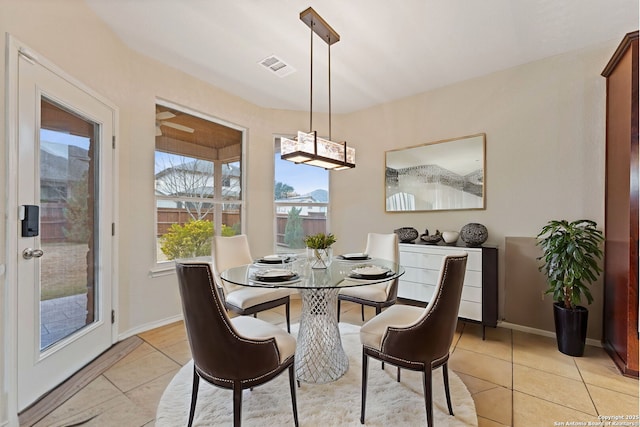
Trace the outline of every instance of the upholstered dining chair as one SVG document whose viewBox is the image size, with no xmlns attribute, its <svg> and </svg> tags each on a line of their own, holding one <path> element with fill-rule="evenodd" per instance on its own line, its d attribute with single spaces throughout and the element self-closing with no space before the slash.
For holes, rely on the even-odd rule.
<svg viewBox="0 0 640 427">
<path fill-rule="evenodd" d="M 392 281 L 367 286 L 349 287 L 342 288 L 338 296 L 338 322 L 340 315 L 340 306 L 341 301 L 350 301 L 361 305 L 361 312 L 362 320 L 364 323 L 364 307 L 369 306 L 374 307 L 377 315 L 381 313 L 382 309 L 390 306 L 396 303 L 397 299 L 398 278 Z M 399 263 L 399 255 L 398 236 L 394 233 L 388 234 L 368 233 L 366 248 L 364 252 L 373 258 L 379 258 L 388 260 Z"/>
<path fill-rule="evenodd" d="M 241 426 L 242 391 L 269 381 L 288 369 L 294 424 L 298 426 L 297 408 L 295 386 L 294 359 L 296 344 L 295 338 L 279 327 L 252 317 L 241 316 L 230 319 L 217 290 L 210 264 L 206 262 L 183 262 L 177 261 L 176 267 L 186 330 L 194 364 L 193 373 L 193 381 L 188 426 L 192 425 L 194 417 L 200 378 L 216 386 L 233 390 L 233 410 L 234 426 Z"/>
<path fill-rule="evenodd" d="M 221 289 L 224 296 L 225 305 L 227 309 L 241 315 L 251 315 L 255 317 L 259 312 L 283 305 L 285 305 L 285 311 L 287 327 L 287 331 L 290 332 L 290 289 L 281 288 L 258 288 L 235 285 L 220 280 L 220 273 L 229 268 L 252 263 L 253 259 L 250 250 L 247 236 L 242 234 L 230 237 L 214 236 L 213 241 L 213 265 L 217 286 Z"/>
<path fill-rule="evenodd" d="M 458 314 L 467 260 L 467 253 L 446 255 L 443 260 L 438 282 L 432 298 L 426 308 L 402 305 L 396 305 L 386 310 L 363 325 L 360 332 L 360 338 L 363 346 L 361 420 L 364 425 L 365 414 L 368 365 L 369 357 L 406 369 L 422 372 L 427 422 L 429 426 L 433 426 L 432 383 L 432 370 L 442 366 L 446 399 L 449 412 L 453 416 L 449 387 L 447 366 L 450 348 L 457 324 Z"/>
</svg>

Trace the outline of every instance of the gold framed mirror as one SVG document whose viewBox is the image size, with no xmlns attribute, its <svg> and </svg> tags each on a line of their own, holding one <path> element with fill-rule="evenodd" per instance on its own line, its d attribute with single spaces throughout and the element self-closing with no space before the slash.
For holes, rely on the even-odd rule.
<svg viewBox="0 0 640 427">
<path fill-rule="evenodd" d="M 427 143 L 400 149 L 385 151 L 385 212 L 431 211 L 452 210 L 485 209 L 485 198 L 486 194 L 485 181 L 486 162 L 485 155 L 486 135 L 482 133 L 473 135 Z"/>
</svg>

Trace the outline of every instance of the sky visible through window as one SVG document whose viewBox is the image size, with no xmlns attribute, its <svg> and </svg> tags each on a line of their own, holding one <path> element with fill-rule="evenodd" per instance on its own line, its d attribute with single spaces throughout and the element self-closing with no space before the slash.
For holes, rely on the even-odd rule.
<svg viewBox="0 0 640 427">
<path fill-rule="evenodd" d="M 329 172 L 324 169 L 312 166 L 297 164 L 280 158 L 279 151 L 275 156 L 275 181 L 284 183 L 294 188 L 295 192 L 301 195 L 305 195 L 319 189 L 328 191 L 328 180 Z"/>
<path fill-rule="evenodd" d="M 72 135 L 68 133 L 44 129 L 40 129 L 40 139 L 43 149 L 47 149 L 52 154 L 67 158 L 68 154 L 67 153 L 68 150 L 67 146 L 72 145 L 88 150 L 90 141 L 89 138 Z"/>
</svg>

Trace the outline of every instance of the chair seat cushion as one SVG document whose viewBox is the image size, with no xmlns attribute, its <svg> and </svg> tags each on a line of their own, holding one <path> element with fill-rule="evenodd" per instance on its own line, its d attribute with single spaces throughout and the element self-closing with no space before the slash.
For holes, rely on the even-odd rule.
<svg viewBox="0 0 640 427">
<path fill-rule="evenodd" d="M 385 302 L 387 299 L 387 295 L 386 291 L 387 287 L 387 283 L 381 283 L 379 284 L 341 288 L 339 294 L 342 295 L 346 295 L 369 301 L 378 302 Z"/>
<path fill-rule="evenodd" d="M 388 327 L 407 327 L 413 324 L 419 320 L 425 311 L 425 308 L 403 305 L 395 305 L 390 307 L 364 324 L 361 328 L 360 333 L 360 339 L 363 346 L 369 347 L 380 351 L 382 346 L 382 341 L 386 333 Z"/>
<path fill-rule="evenodd" d="M 267 302 L 288 296 L 292 293 L 289 289 L 276 289 L 266 288 L 244 287 L 240 287 L 239 289 L 229 292 L 226 296 L 226 302 L 238 308 L 245 309 Z"/>
<path fill-rule="evenodd" d="M 296 339 L 291 335 L 281 328 L 277 326 L 259 319 L 248 316 L 240 316 L 230 319 L 238 334 L 247 339 L 267 339 L 273 337 L 275 338 L 279 353 L 281 363 L 288 358 L 294 355 L 296 347 Z"/>
</svg>

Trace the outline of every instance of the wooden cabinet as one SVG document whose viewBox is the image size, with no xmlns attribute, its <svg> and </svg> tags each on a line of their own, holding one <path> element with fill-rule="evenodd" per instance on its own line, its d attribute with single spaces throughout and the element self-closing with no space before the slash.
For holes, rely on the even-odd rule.
<svg viewBox="0 0 640 427">
<path fill-rule="evenodd" d="M 602 73 L 607 80 L 606 121 L 606 177 L 605 200 L 605 264 L 603 346 L 625 375 L 638 376 L 638 216 L 639 202 L 638 157 L 638 31 L 626 35 Z"/>
<path fill-rule="evenodd" d="M 400 244 L 400 264 L 405 268 L 405 273 L 399 280 L 398 297 L 422 305 L 430 300 L 436 287 L 442 260 L 445 255 L 463 251 L 468 253 L 467 265 L 459 312 L 460 318 L 476 321 L 483 325 L 483 336 L 485 326 L 495 327 L 497 323 L 497 249 L 490 247 L 472 248 L 418 244 Z"/>
</svg>

